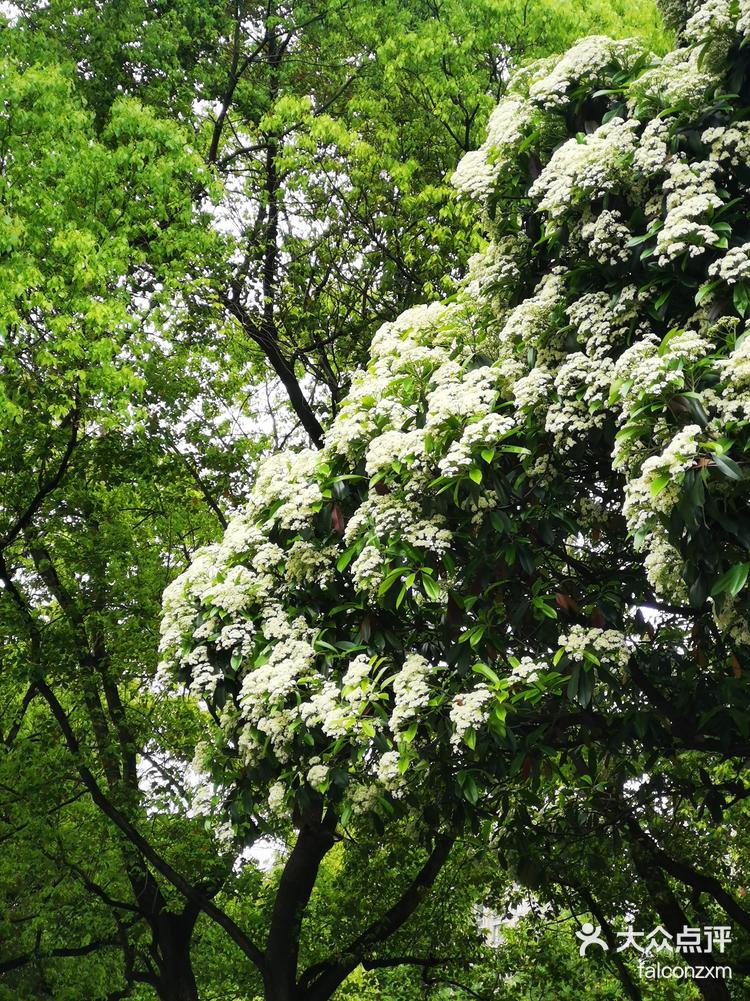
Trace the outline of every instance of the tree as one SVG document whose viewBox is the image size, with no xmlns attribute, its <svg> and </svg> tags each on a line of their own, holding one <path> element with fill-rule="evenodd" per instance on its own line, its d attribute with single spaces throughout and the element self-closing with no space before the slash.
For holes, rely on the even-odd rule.
<svg viewBox="0 0 750 1001">
<path fill-rule="evenodd" d="M 35 879 L 22 887 L 22 935 L 12 936 L 4 966 L 9 973 L 50 956 L 87 956 L 96 944 L 119 947 L 130 966 L 135 946 L 127 931 L 135 914 L 150 920 L 160 960 L 173 980 L 175 959 L 165 949 L 170 924 L 178 925 L 185 901 L 172 914 L 138 855 L 118 841 L 107 854 L 106 871 L 119 853 L 120 868 L 113 879 L 76 850 L 69 825 L 78 821 L 84 831 L 98 828 L 77 802 L 82 794 L 78 769 L 94 768 L 121 812 L 132 818 L 144 816 L 138 758 L 155 739 L 163 748 L 196 739 L 195 711 L 174 701 L 167 721 L 150 696 L 134 699 L 143 678 L 153 675 L 153 648 L 140 615 L 155 616 L 159 592 L 170 575 L 166 559 L 186 541 L 208 537 L 206 510 L 167 510 L 170 489 L 182 495 L 196 484 L 181 462 L 148 435 L 157 414 L 148 399 L 165 368 L 153 350 L 158 340 L 156 306 L 189 281 L 196 255 L 209 252 L 215 241 L 201 215 L 195 214 L 190 189 L 210 181 L 199 158 L 185 147 L 184 134 L 128 97 L 116 102 L 99 134 L 62 69 L 32 57 L 22 38 L 4 35 L 2 132 L 4 245 L 0 267 L 2 383 L 0 398 L 2 501 L 0 541 L 3 617 L 2 625 L 4 770 L 16 776 L 6 780 L 3 829 L 20 862 L 19 840 L 50 829 L 49 859 L 39 862 L 40 847 L 31 847 Z M 41 767 L 29 792 L 29 751 L 49 733 L 36 707 L 43 691 L 77 731 L 68 746 L 77 754 Z M 74 922 L 48 920 L 88 896 L 95 898 L 94 919 L 85 932 Z M 56 911 L 42 877 L 62 855 L 63 873 Z M 155 972 L 136 964 L 125 979 L 159 980 Z M 39 777 L 51 774 L 43 808 L 38 808 Z"/>
<path fill-rule="evenodd" d="M 513 62 L 563 48 L 589 26 L 619 34 L 637 30 L 663 40 L 652 3 L 519 4 L 503 0 L 403 4 L 396 2 L 225 3 L 147 2 L 71 4 L 64 0 L 42 3 L 21 3 L 23 28 L 52 48 L 57 58 L 75 61 L 80 89 L 102 124 L 118 94 L 135 96 L 164 116 L 176 115 L 193 132 L 193 143 L 225 187 L 219 214 L 230 239 L 226 252 L 205 260 L 207 282 L 189 298 L 189 318 L 179 320 L 196 337 L 206 338 L 207 331 L 233 329 L 251 346 L 255 365 L 278 380 L 307 441 L 320 444 L 329 415 L 336 413 L 353 367 L 364 361 L 373 328 L 413 303 L 445 294 L 480 243 L 477 230 L 455 200 L 446 181 L 460 156 L 476 145 Z"/>
<path fill-rule="evenodd" d="M 434 137 L 443 126 L 417 102 L 388 106 L 407 71 L 449 95 L 496 30 L 491 7 L 478 42 L 468 39 L 450 72 L 440 77 L 434 48 L 400 69 L 393 37 L 404 25 L 363 8 L 344 25 L 323 10 L 326 30 L 304 36 L 316 69 L 297 77 L 294 59 L 285 60 L 276 105 L 265 55 L 279 32 L 301 59 L 299 10 L 283 12 L 284 24 L 231 12 L 171 7 L 166 23 L 161 8 L 120 5 L 25 7 L 20 24 L 3 30 L 3 207 L 6 225 L 0 275 L 2 314 L 2 556 L 3 770 L 13 791 L 2 801 L 3 847 L 35 877 L 23 883 L 6 867 L 3 885 L 23 916 L 23 936 L 3 931 L 3 983 L 13 993 L 53 990 L 105 997 L 194 998 L 197 990 L 191 952 L 208 919 L 250 948 L 231 910 L 235 896 L 256 874 L 246 862 L 241 881 L 233 880 L 241 843 L 228 846 L 201 815 L 188 764 L 207 727 L 195 704 L 154 685 L 159 595 L 197 546 L 216 537 L 231 506 L 241 502 L 256 459 L 272 435 L 248 436 L 239 422 L 258 413 L 252 393 L 263 370 L 257 348 L 228 317 L 220 294 L 236 266 L 236 242 L 209 224 L 222 195 L 206 162 L 215 124 L 200 101 L 224 94 L 234 29 L 258 31 L 264 54 L 239 110 L 268 148 L 287 99 L 314 91 L 319 105 L 335 94 L 341 66 L 325 78 L 318 51 L 334 64 L 336 52 L 385 51 L 382 25 L 393 26 L 391 84 L 379 94 L 388 64 L 386 56 L 348 109 L 343 137 L 331 112 L 315 116 L 292 101 L 291 170 L 311 186 L 301 207 L 328 225 L 320 260 L 308 251 L 316 242 L 289 231 L 278 258 L 287 270 L 285 291 L 298 284 L 304 257 L 314 262 L 309 282 L 342 282 L 358 311 L 362 276 L 342 276 L 341 262 L 357 256 L 377 234 L 366 277 L 376 288 L 355 320 L 343 292 L 317 298 L 344 370 L 365 346 L 373 317 L 394 314 L 451 260 L 455 271 L 477 242 L 474 229 L 435 225 L 439 209 L 448 221 L 464 212 L 448 204 L 444 176 L 460 150 Z M 338 186 L 348 173 L 377 206 L 363 203 L 339 231 L 339 207 L 314 171 L 327 164 Z M 273 234 L 261 222 L 261 244 L 241 291 L 256 308 L 265 260 L 275 254 Z M 408 30 L 461 41 L 466 21 L 448 6 L 449 29 L 428 9 Z M 255 197 L 269 178 L 247 152 L 246 189 Z M 541 20 L 539 34 L 512 44 L 547 48 L 558 30 Z M 239 800 L 226 805 L 247 836 L 247 810 Z M 404 192 L 411 171 L 411 200 L 392 207 L 395 182 Z M 381 228 L 390 232 L 385 248 L 398 263 L 384 270 Z M 419 265 L 401 262 L 418 233 Z M 47 757 L 35 753 L 41 740 L 52 745 L 58 732 L 64 739 Z M 299 313 L 292 332 L 307 338 L 308 314 Z M 327 129 L 337 141 L 335 156 L 323 145 Z M 394 175 L 381 178 L 383 148 Z M 497 73 L 488 64 L 487 87 L 495 91 Z M 225 144 L 237 142 L 225 114 Z M 60 878 L 50 895 L 47 876 L 54 868 Z M 397 885 L 407 887 L 415 872 L 406 868 Z M 200 28 L 214 24 L 206 50 Z M 571 33 L 579 24 L 570 18 L 558 23 Z M 350 348 L 342 334 L 357 326 Z M 341 235 L 356 233 L 354 251 Z"/>
<path fill-rule="evenodd" d="M 744 5 L 720 1 L 688 10 L 679 47 L 659 60 L 634 40 L 585 39 L 563 56 L 519 71 L 490 121 L 487 142 L 461 162 L 454 180 L 483 204 L 492 241 L 453 300 L 410 310 L 375 335 L 369 367 L 357 375 L 320 453 L 276 456 L 260 469 L 248 507 L 167 592 L 164 648 L 175 675 L 215 708 L 217 730 L 205 762 L 230 799 L 243 796 L 253 817 L 287 816 L 297 826 L 311 879 L 336 826 L 356 814 L 383 826 L 402 816 L 420 816 L 430 845 L 426 882 L 443 863 L 456 832 L 485 825 L 501 845 L 514 842 L 531 878 L 537 853 L 545 865 L 544 810 L 552 839 L 588 832 L 605 857 L 622 843 L 638 887 L 670 935 L 716 911 L 746 934 L 750 920 L 730 866 L 711 855 L 702 813 L 726 817 L 721 833 L 745 834 L 742 763 L 748 752 L 747 505 L 746 254 L 747 12 Z M 267 980 L 267 997 L 326 997 L 377 941 L 366 937 L 322 966 L 316 982 L 299 985 L 288 925 L 283 983 Z M 573 889 L 608 919 L 573 865 Z M 696 983 L 705 998 L 727 998 L 726 984 Z M 561 887 L 566 875 L 548 864 L 547 880 Z M 619 970 L 632 998 L 639 989 Z M 290 874 L 304 854 L 292 851 Z"/>
</svg>

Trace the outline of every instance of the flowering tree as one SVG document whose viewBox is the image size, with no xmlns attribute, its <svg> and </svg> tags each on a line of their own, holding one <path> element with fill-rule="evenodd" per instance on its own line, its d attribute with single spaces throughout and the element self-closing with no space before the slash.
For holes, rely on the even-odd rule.
<svg viewBox="0 0 750 1001">
<path fill-rule="evenodd" d="M 678 48 L 658 60 L 636 42 L 594 37 L 518 72 L 490 121 L 486 143 L 460 163 L 454 183 L 484 205 L 490 241 L 452 301 L 411 309 L 379 331 L 321 451 L 276 456 L 262 467 L 248 507 L 230 523 L 222 543 L 204 550 L 165 594 L 164 666 L 210 706 L 216 723 L 213 743 L 199 748 L 199 765 L 213 776 L 237 829 L 245 835 L 294 825 L 300 833 L 279 892 L 279 940 L 289 942 L 338 823 L 384 823 L 403 815 L 418 817 L 432 848 L 419 887 L 424 892 L 445 858 L 456 830 L 506 807 L 515 785 L 566 749 L 595 742 L 624 756 L 647 747 L 746 757 L 750 707 L 742 669 L 750 643 L 746 581 L 750 570 L 746 461 L 750 423 L 750 345 L 743 328 L 750 301 L 747 158 L 750 151 L 746 34 L 750 34 L 750 4 L 712 0 L 685 9 Z M 377 926 L 309 978 L 304 997 L 325 998 L 388 929 Z M 266 969 L 268 998 L 296 997 L 293 950 Z"/>
</svg>

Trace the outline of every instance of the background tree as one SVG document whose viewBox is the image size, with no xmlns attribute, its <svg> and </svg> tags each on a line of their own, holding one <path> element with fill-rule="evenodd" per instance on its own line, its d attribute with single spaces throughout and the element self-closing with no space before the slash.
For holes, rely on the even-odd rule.
<svg viewBox="0 0 750 1001">
<path fill-rule="evenodd" d="M 226 255 L 204 261 L 209 285 L 190 298 L 186 323 L 194 337 L 211 337 L 209 331 L 237 327 L 253 352 L 256 372 L 275 375 L 307 437 L 319 445 L 328 415 L 335 413 L 353 367 L 364 360 L 374 327 L 416 301 L 443 296 L 479 244 L 479 234 L 453 197 L 447 179 L 460 156 L 477 145 L 513 62 L 562 49 L 587 29 L 623 34 L 638 31 L 663 44 L 663 36 L 652 3 L 517 3 L 500 0 L 436 3 L 360 2 L 156 4 L 135 0 L 121 5 L 23 3 L 21 26 L 50 45 L 57 58 L 75 60 L 81 90 L 101 123 L 117 94 L 133 94 L 162 114 L 176 115 L 193 131 L 195 146 L 225 184 L 219 217 L 231 237 Z"/>
</svg>

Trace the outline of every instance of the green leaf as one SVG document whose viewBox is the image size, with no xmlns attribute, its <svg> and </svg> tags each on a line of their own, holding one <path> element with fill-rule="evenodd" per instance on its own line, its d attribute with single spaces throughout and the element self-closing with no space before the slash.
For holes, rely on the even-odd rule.
<svg viewBox="0 0 750 1001">
<path fill-rule="evenodd" d="M 472 667 L 472 670 L 477 673 L 486 678 L 491 684 L 496 686 L 500 684 L 500 679 L 496 673 L 487 665 L 481 662 L 479 662 Z"/>
<path fill-rule="evenodd" d="M 592 697 L 594 680 L 593 672 L 584 670 L 580 672 L 577 694 L 576 698 L 579 704 L 583 707 L 587 706 L 590 702 Z"/>
<path fill-rule="evenodd" d="M 339 557 L 336 564 L 336 567 L 339 572 L 343 572 L 349 564 L 362 545 L 360 541 L 347 548 Z"/>
<path fill-rule="evenodd" d="M 750 569 L 750 563 L 745 562 L 736 564 L 720 576 L 711 588 L 711 595 L 716 596 L 725 592 L 734 598 L 744 586 L 747 580 Z"/>
<path fill-rule="evenodd" d="M 578 663 L 574 663 L 567 688 L 567 695 L 570 700 L 576 699 L 578 691 L 579 681 L 579 677 L 581 673 L 581 665 Z"/>
<path fill-rule="evenodd" d="M 658 496 L 667 486 L 670 482 L 671 478 L 669 474 L 665 473 L 660 473 L 652 481 L 650 485 L 650 493 L 652 497 Z"/>
<path fill-rule="evenodd" d="M 465 731 L 463 738 L 463 742 L 472 750 L 476 749 L 477 738 L 477 734 L 475 730 L 470 728 Z"/>
<path fill-rule="evenodd" d="M 703 284 L 696 293 L 694 301 L 696 306 L 699 306 L 703 300 L 721 284 L 721 279 L 717 279 Z"/>
<path fill-rule="evenodd" d="M 744 478 L 743 472 L 737 463 L 727 455 L 714 454 L 714 463 L 723 474 L 727 477 L 741 482 Z"/>
<path fill-rule="evenodd" d="M 481 484 L 483 477 L 482 471 L 477 467 L 471 467 L 468 474 L 471 480 L 477 484 Z"/>
<path fill-rule="evenodd" d="M 745 316 L 750 305 L 750 295 L 747 286 L 744 282 L 739 282 L 735 287 L 733 293 L 733 303 L 735 308 L 741 317 Z"/>
<path fill-rule="evenodd" d="M 464 797 L 473 807 L 479 801 L 479 790 L 476 781 L 471 773 L 465 772 L 459 774 L 459 783 L 461 786 Z"/>
<path fill-rule="evenodd" d="M 427 597 L 434 601 L 439 600 L 441 592 L 439 585 L 432 577 L 425 574 L 422 574 L 421 580 L 423 589 Z"/>
<path fill-rule="evenodd" d="M 414 721 L 400 736 L 405 743 L 412 743 L 415 737 L 418 729 L 418 722 Z"/>
<path fill-rule="evenodd" d="M 481 640 L 486 630 L 486 626 L 482 625 L 478 625 L 472 629 L 469 638 L 470 646 L 473 648 L 477 646 Z"/>
<path fill-rule="evenodd" d="M 409 572 L 409 567 L 398 567 L 388 573 L 378 588 L 378 596 L 383 596 L 393 585 L 397 580 L 401 578 L 404 574 Z"/>
</svg>

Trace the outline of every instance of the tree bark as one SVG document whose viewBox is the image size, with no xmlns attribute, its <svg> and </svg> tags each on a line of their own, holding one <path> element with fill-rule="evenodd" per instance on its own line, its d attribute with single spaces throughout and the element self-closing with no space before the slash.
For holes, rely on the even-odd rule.
<svg viewBox="0 0 750 1001">
<path fill-rule="evenodd" d="M 321 862 L 334 843 L 335 817 L 317 815 L 311 810 L 311 815 L 303 820 L 295 845 L 284 867 L 275 899 L 264 958 L 264 984 L 266 1001 L 292 1001 L 300 997 L 297 986 L 297 971 L 302 920 L 316 881 Z"/>
<path fill-rule="evenodd" d="M 158 992 L 161 1001 L 200 1001 L 191 961 L 191 939 L 195 921 L 194 914 L 184 912 L 180 914 L 164 911 L 157 920 L 157 925 L 160 956 L 160 972 Z"/>
<path fill-rule="evenodd" d="M 661 869 L 655 861 L 649 857 L 641 844 L 636 843 L 631 846 L 631 854 L 636 870 L 643 881 L 655 908 L 665 928 L 672 936 L 676 936 L 686 926 L 690 924 Z M 701 979 L 692 981 L 698 988 L 705 1001 L 730 1001 L 730 996 L 725 983 L 720 980 Z M 688 966 L 693 967 L 698 964 L 688 955 L 682 955 L 682 961 Z"/>
</svg>

